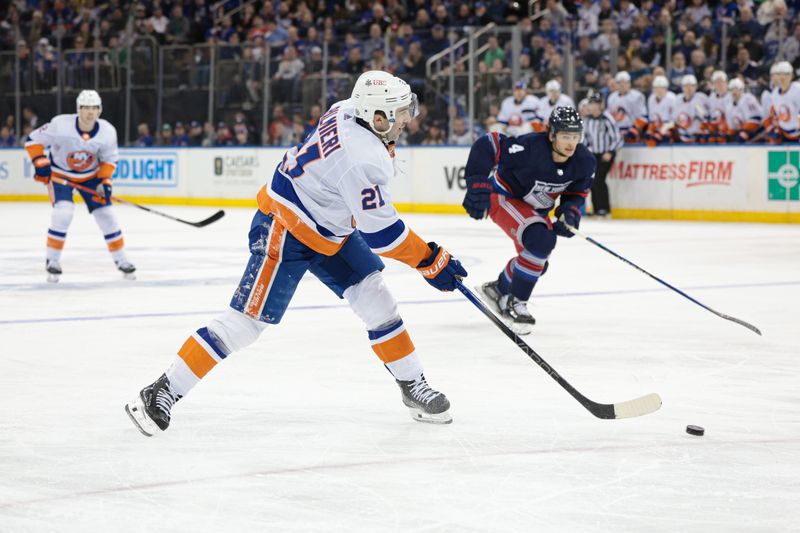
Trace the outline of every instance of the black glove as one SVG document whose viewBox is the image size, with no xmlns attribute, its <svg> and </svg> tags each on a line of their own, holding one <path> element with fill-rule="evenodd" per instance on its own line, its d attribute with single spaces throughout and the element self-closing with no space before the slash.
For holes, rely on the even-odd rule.
<svg viewBox="0 0 800 533">
<path fill-rule="evenodd" d="M 111 205 L 112 186 L 110 182 L 102 181 L 96 188 L 96 193 L 98 197 L 104 199 L 105 205 Z"/>
<path fill-rule="evenodd" d="M 466 277 L 467 273 L 459 261 L 451 256 L 446 250 L 434 242 L 427 243 L 431 250 L 430 256 L 419 264 L 416 268 L 423 276 L 429 284 L 442 291 L 453 291 L 456 287 L 456 281 Z"/>
<path fill-rule="evenodd" d="M 477 175 L 466 177 L 467 187 L 466 195 L 462 204 L 469 216 L 477 220 L 481 220 L 487 216 L 490 206 L 491 193 L 493 192 L 493 186 L 485 176 Z"/>
<path fill-rule="evenodd" d="M 575 229 L 579 228 L 581 217 L 580 209 L 574 204 L 562 204 L 556 208 L 555 213 L 557 220 L 554 225 L 554 229 L 558 235 L 567 238 L 571 238 L 575 235 L 567 228 L 567 224 Z"/>
</svg>

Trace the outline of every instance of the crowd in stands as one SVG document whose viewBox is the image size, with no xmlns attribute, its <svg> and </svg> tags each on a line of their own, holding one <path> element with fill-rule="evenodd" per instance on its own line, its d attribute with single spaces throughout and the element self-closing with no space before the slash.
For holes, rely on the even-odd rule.
<svg viewBox="0 0 800 533">
<path fill-rule="evenodd" d="M 769 68 L 778 61 L 787 61 L 794 72 L 800 64 L 800 24 L 797 19 L 800 0 L 615 0 L 544 0 L 535 4 L 544 14 L 531 20 L 527 2 L 496 0 L 477 2 L 437 0 L 254 1 L 234 0 L 212 4 L 211 0 L 11 0 L 0 18 L 0 50 L 14 51 L 32 71 L 27 74 L 51 79 L 62 52 L 68 65 L 65 83 L 80 87 L 81 73 L 92 67 L 96 56 L 86 50 L 102 47 L 104 65 L 126 65 L 131 39 L 147 39 L 163 45 L 215 45 L 222 58 L 249 64 L 269 53 L 271 88 L 269 130 L 257 131 L 254 125 L 260 90 L 257 71 L 248 79 L 233 77 L 245 117 L 228 115 L 212 123 L 201 117 L 188 117 L 184 123 L 140 124 L 137 144 L 233 145 L 251 143 L 286 145 L 299 141 L 320 110 L 301 100 L 303 83 L 324 71 L 330 76 L 341 75 L 345 86 L 363 70 L 385 69 L 407 80 L 421 97 L 423 116 L 409 125 L 404 142 L 424 144 L 447 144 L 464 141 L 495 126 L 500 101 L 511 92 L 511 52 L 509 33 L 487 34 L 487 48 L 478 62 L 480 75 L 502 80 L 489 98 L 497 105 L 482 112 L 474 131 L 467 131 L 463 106 L 443 105 L 425 98 L 425 61 L 465 34 L 465 28 L 489 24 L 516 25 L 521 29 L 522 47 L 518 60 L 526 91 L 543 96 L 547 80 L 565 81 L 566 54 L 572 50 L 577 98 L 594 89 L 606 97 L 618 90 L 613 73 L 626 71 L 632 88 L 649 94 L 655 78 L 661 74 L 668 80 L 668 91 L 681 92 L 688 75 L 695 76 L 697 91 L 709 94 L 713 89 L 712 74 L 718 70 L 743 83 L 745 92 L 760 95 L 770 87 Z M 328 103 L 345 93 L 345 88 L 332 81 Z M 671 62 L 667 65 L 667 39 L 671 39 Z M 0 142 L 9 142 L 5 131 L 1 130 Z M 323 64 L 323 47 L 328 50 L 328 62 Z M 464 46 L 455 52 L 458 58 L 467 52 Z"/>
</svg>

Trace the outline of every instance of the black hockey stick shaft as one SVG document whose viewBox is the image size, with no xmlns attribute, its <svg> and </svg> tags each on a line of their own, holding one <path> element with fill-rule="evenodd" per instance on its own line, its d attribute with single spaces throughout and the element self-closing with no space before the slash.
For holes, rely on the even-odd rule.
<svg viewBox="0 0 800 533">
<path fill-rule="evenodd" d="M 653 394 L 621 404 L 601 404 L 588 399 L 578 391 L 532 348 L 504 323 L 468 288 L 459 281 L 456 286 L 460 292 L 488 318 L 532 360 L 594 416 L 603 419 L 611 419 L 634 416 L 639 416 L 657 410 L 661 404 L 661 400 L 657 395 Z"/>
<path fill-rule="evenodd" d="M 222 209 L 218 211 L 209 217 L 197 222 L 188 221 L 128 200 L 114 196 L 111 196 L 112 201 L 123 204 L 129 205 L 160 216 L 179 222 L 196 227 L 204 227 L 222 218 L 225 213 Z M 51 180 L 56 183 L 69 186 L 75 189 L 97 195 L 97 191 L 93 189 L 72 182 L 68 180 L 57 177 L 52 177 Z"/>
<path fill-rule="evenodd" d="M 566 225 L 571 232 L 624 262 L 658 282 L 694 303 L 712 313 L 722 318 L 738 324 L 750 330 L 759 335 L 762 335 L 761 331 L 753 325 L 745 321 L 717 311 L 697 300 L 686 293 L 651 273 L 610 249 L 596 240 L 568 225 Z"/>
</svg>

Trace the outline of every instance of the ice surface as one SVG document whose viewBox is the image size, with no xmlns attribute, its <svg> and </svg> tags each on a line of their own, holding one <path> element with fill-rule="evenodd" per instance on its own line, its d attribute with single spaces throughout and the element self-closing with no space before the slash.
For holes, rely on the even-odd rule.
<svg viewBox="0 0 800 533">
<path fill-rule="evenodd" d="M 387 261 L 386 275 L 432 384 L 450 396 L 454 423 L 446 427 L 414 423 L 401 403 L 399 390 L 371 351 L 360 321 L 312 276 L 304 279 L 282 325 L 268 328 L 257 343 L 221 364 L 175 408 L 172 428 L 158 438 L 144 439 L 125 416 L 123 405 L 164 370 L 187 335 L 225 308 L 247 260 L 247 232 L 252 210 L 229 209 L 225 219 L 199 230 L 123 206 L 117 208 L 138 281 L 124 281 L 115 269 L 93 220 L 79 204 L 62 259 L 64 274 L 59 285 L 45 284 L 44 245 L 50 206 L 34 204 L 0 204 L 0 532 L 67 531 L 401 531 L 405 532 L 614 531 L 790 531 L 800 523 L 800 226 L 585 220 L 582 230 L 715 309 L 758 325 L 763 337 L 705 311 L 583 240 L 559 240 L 549 271 L 535 290 L 536 331 L 525 339 L 574 386 L 596 402 L 618 402 L 656 391 L 665 400 L 661 410 L 646 417 L 611 421 L 595 419 L 506 338 L 460 294 L 437 293 L 408 267 Z M 473 285 L 493 278 L 513 252 L 511 244 L 492 224 L 457 216 L 406 216 L 406 220 L 422 237 L 442 243 L 466 264 Z M 214 209 L 158 206 L 180 217 L 202 219 Z M 702 439 L 685 434 L 687 423 L 706 427 Z"/>
</svg>

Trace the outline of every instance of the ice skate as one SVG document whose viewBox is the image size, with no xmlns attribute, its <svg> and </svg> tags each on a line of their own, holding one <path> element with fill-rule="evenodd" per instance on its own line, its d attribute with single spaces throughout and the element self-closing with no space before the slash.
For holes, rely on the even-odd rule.
<svg viewBox="0 0 800 533">
<path fill-rule="evenodd" d="M 439 424 L 448 424 L 452 422 L 452 418 L 449 413 L 450 403 L 444 394 L 433 389 L 427 384 L 423 374 L 418 379 L 411 381 L 396 380 L 402 392 L 403 403 L 408 407 L 413 419 L 420 422 Z"/>
<path fill-rule="evenodd" d="M 476 289 L 481 296 L 482 300 L 487 303 L 494 312 L 500 318 L 518 335 L 526 335 L 531 333 L 535 320 L 528 311 L 526 303 L 517 299 L 509 294 L 502 294 L 499 289 L 498 281 L 492 281 L 476 287 Z"/>
<path fill-rule="evenodd" d="M 120 261 L 116 261 L 115 263 L 117 267 L 123 274 L 123 278 L 129 280 L 136 280 L 135 272 L 136 270 L 135 266 L 126 260 L 122 260 Z"/>
<path fill-rule="evenodd" d="M 172 406 L 182 397 L 172 390 L 169 379 L 163 374 L 157 381 L 143 389 L 136 398 L 125 406 L 125 411 L 142 434 L 149 437 L 165 431 L 170 423 Z"/>
<path fill-rule="evenodd" d="M 46 260 L 46 271 L 48 275 L 47 277 L 47 281 L 53 283 L 57 283 L 59 280 L 62 273 L 62 270 L 58 261 L 56 260 Z"/>
</svg>

